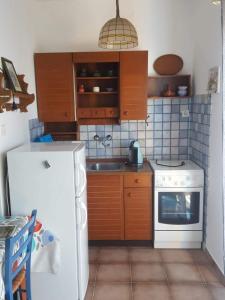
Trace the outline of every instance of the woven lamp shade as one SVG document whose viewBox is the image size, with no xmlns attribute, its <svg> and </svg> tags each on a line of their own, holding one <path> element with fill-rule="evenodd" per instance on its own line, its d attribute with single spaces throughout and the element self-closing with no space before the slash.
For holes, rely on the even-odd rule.
<svg viewBox="0 0 225 300">
<path fill-rule="evenodd" d="M 99 38 L 99 44 L 98 42 L 99 47 L 107 49 L 124 49 L 133 48 L 138 46 L 138 40 L 137 33 L 135 28 L 132 24 L 131 22 L 124 18 L 117 17 L 112 19 L 111 19 L 105 23 L 101 30 Z"/>
</svg>

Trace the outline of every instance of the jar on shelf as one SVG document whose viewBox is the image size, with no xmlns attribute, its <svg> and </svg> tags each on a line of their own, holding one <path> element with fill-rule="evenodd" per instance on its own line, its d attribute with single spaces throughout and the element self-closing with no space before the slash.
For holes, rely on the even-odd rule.
<svg viewBox="0 0 225 300">
<path fill-rule="evenodd" d="M 78 88 L 79 93 L 84 93 L 85 91 L 84 85 L 82 84 L 79 86 L 79 90 Z"/>
</svg>

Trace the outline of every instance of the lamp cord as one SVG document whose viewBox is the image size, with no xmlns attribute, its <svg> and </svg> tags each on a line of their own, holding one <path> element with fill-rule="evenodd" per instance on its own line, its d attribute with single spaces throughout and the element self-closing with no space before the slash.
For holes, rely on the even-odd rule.
<svg viewBox="0 0 225 300">
<path fill-rule="evenodd" d="M 116 0 L 116 17 L 119 18 L 120 16 L 119 2 L 119 0 Z"/>
</svg>

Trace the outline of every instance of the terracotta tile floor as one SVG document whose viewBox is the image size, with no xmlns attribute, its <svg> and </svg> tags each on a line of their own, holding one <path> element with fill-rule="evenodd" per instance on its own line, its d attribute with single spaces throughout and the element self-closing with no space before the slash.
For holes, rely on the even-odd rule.
<svg viewBox="0 0 225 300">
<path fill-rule="evenodd" d="M 204 252 L 200 250 L 162 250 L 140 247 L 92 247 L 89 249 L 90 269 L 90 279 L 88 289 L 85 300 L 182 300 L 225 300 L 225 280 L 221 275 L 217 268 L 209 256 Z"/>
</svg>

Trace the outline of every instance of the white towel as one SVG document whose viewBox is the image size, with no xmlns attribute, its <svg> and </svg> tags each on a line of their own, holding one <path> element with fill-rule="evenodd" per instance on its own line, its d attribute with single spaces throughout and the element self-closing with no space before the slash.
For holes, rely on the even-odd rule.
<svg viewBox="0 0 225 300">
<path fill-rule="evenodd" d="M 55 274 L 59 271 L 61 263 L 61 258 L 60 243 L 59 241 L 56 237 L 55 240 L 48 244 L 42 247 L 40 247 L 32 252 L 31 263 L 31 271 L 34 272 L 40 272 L 53 273 Z"/>
</svg>

